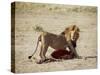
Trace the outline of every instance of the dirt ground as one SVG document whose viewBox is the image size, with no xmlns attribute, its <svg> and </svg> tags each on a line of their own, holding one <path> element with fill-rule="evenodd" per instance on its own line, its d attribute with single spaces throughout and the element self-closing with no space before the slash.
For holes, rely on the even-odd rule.
<svg viewBox="0 0 100 75">
<path fill-rule="evenodd" d="M 79 27 L 81 31 L 80 33 L 80 37 L 77 43 L 77 48 L 76 48 L 79 55 L 84 57 L 85 56 L 96 56 L 97 54 L 97 12 L 92 10 L 94 9 L 96 10 L 96 7 L 77 6 L 61 5 L 55 5 L 41 4 L 23 3 L 16 3 L 15 18 L 15 69 L 16 73 L 20 73 L 39 72 L 45 72 L 56 71 L 73 70 L 88 69 L 92 69 L 97 68 L 97 59 L 95 58 L 88 58 L 87 60 L 81 59 L 77 59 L 63 60 L 59 62 L 53 62 L 41 64 L 36 64 L 34 60 L 34 58 L 32 61 L 28 59 L 28 56 L 32 54 L 34 52 L 36 45 L 38 35 L 39 37 L 40 32 L 36 32 L 34 29 L 35 26 L 39 26 L 43 28 L 44 30 L 55 34 L 59 34 L 67 27 L 74 24 L 78 26 Z M 49 48 L 47 54 L 48 57 L 53 50 L 52 48 Z M 38 60 L 39 58 L 39 49 L 41 48 L 38 48 L 38 50 L 36 54 L 35 53 L 35 58 L 36 56 Z M 73 9 L 76 8 L 78 9 Z"/>
</svg>

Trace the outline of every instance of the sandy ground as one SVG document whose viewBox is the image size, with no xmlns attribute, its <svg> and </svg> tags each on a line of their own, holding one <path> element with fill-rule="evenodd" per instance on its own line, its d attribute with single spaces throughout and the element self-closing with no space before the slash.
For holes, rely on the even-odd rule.
<svg viewBox="0 0 100 75">
<path fill-rule="evenodd" d="M 86 11 L 79 12 L 75 12 L 69 11 L 69 12 L 64 9 L 58 9 L 56 8 L 55 10 L 50 8 L 50 7 L 55 8 L 53 7 L 57 7 L 57 5 L 49 6 L 49 5 L 41 7 L 34 7 L 34 9 L 29 9 L 29 7 L 24 9 L 20 9 L 19 6 L 21 5 L 16 4 L 15 25 L 15 65 L 16 73 L 20 73 L 35 72 L 42 72 L 57 71 L 72 70 L 89 69 L 93 69 L 97 67 L 97 62 L 96 58 L 88 58 L 87 60 L 81 59 L 65 60 L 58 62 L 53 62 L 41 64 L 37 64 L 33 61 L 35 60 L 28 60 L 28 56 L 32 54 L 32 53 L 35 49 L 37 40 L 37 36 L 38 37 L 40 33 L 35 31 L 34 32 L 34 27 L 37 25 L 42 27 L 44 30 L 52 33 L 59 34 L 67 27 L 74 24 L 78 26 L 79 26 L 80 30 L 81 30 L 80 35 L 80 37 L 77 43 L 77 51 L 80 56 L 96 56 L 97 54 L 97 21 L 96 17 L 97 17 L 96 13 L 92 12 L 84 12 Z M 49 55 L 53 50 L 52 48 L 51 48 L 49 48 L 47 54 L 48 57 Z M 39 47 L 38 50 L 36 54 L 35 53 L 35 57 L 39 58 Z M 61 6 L 61 7 L 65 8 L 69 6 Z M 76 6 L 72 7 L 73 8 Z"/>
</svg>

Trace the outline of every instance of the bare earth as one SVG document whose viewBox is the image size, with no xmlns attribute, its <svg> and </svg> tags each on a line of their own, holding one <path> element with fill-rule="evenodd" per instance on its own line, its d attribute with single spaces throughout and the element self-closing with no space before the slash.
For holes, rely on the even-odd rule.
<svg viewBox="0 0 100 75">
<path fill-rule="evenodd" d="M 59 71 L 70 70 L 90 69 L 98 68 L 97 67 L 97 59 L 95 58 L 89 58 L 86 60 L 83 59 L 63 60 L 59 62 L 53 62 L 41 64 L 36 64 L 34 60 L 35 59 L 29 61 L 28 56 L 32 54 L 35 49 L 37 40 L 38 35 L 39 37 L 40 32 L 38 32 L 34 31 L 34 27 L 37 25 L 42 27 L 44 30 L 55 34 L 59 34 L 67 27 L 74 24 L 78 26 L 79 26 L 80 30 L 81 30 L 80 35 L 80 37 L 77 43 L 77 52 L 78 52 L 80 56 L 96 56 L 97 54 L 97 21 L 96 17 L 97 17 L 96 13 L 90 12 L 74 12 L 70 11 L 68 12 L 64 9 L 58 9 L 54 10 L 53 8 L 51 11 L 50 7 L 55 8 L 53 7 L 57 7 L 57 5 L 55 6 L 49 6 L 38 8 L 40 7 L 34 7 L 34 9 L 28 9 L 30 8 L 22 9 L 20 10 L 18 3 L 17 3 L 16 7 L 15 20 L 16 21 L 15 24 L 15 65 L 16 73 L 39 72 Z M 48 57 L 53 50 L 52 48 L 49 48 L 47 54 Z M 39 49 L 41 48 L 38 48 L 38 50 L 36 54 L 35 53 L 35 58 L 36 56 L 38 60 L 39 58 Z M 67 7 L 68 6 L 64 6 L 63 8 Z M 75 6 L 71 7 L 74 8 Z"/>
</svg>

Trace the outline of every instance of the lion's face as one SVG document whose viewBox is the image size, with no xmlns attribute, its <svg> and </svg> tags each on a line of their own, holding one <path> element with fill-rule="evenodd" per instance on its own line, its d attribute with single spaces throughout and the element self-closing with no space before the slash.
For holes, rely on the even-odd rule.
<svg viewBox="0 0 100 75">
<path fill-rule="evenodd" d="M 67 41 L 71 40 L 76 42 L 78 40 L 79 36 L 79 32 L 80 32 L 79 28 L 75 25 L 73 25 L 65 29 L 65 31 L 63 33 L 65 36 L 67 40 Z"/>
<path fill-rule="evenodd" d="M 71 31 L 70 35 L 71 37 L 72 42 L 73 41 L 77 41 L 79 37 L 79 31 L 75 30 L 74 30 L 72 31 Z"/>
</svg>

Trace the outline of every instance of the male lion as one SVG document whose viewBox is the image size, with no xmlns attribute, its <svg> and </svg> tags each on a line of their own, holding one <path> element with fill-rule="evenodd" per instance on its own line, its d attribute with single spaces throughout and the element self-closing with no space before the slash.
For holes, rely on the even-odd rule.
<svg viewBox="0 0 100 75">
<path fill-rule="evenodd" d="M 70 48 L 68 49 L 70 50 L 76 55 L 74 56 L 78 58 L 79 56 L 76 51 L 75 47 L 73 47 L 72 42 L 72 40 L 75 44 L 76 46 L 76 43 L 79 37 L 79 31 L 80 31 L 78 27 L 75 25 L 71 25 L 73 26 L 67 27 L 60 35 L 52 34 L 54 33 L 44 32 L 44 30 L 38 38 L 37 46 L 36 49 L 32 55 L 28 57 L 30 59 L 35 53 L 37 49 L 39 42 L 41 42 L 40 59 L 41 58 L 39 62 L 37 63 L 42 63 L 46 61 L 47 57 L 46 59 L 46 56 L 45 56 L 48 49 L 48 47 L 50 47 L 56 50 L 61 49 L 62 50 L 66 50 L 66 48 Z"/>
</svg>

